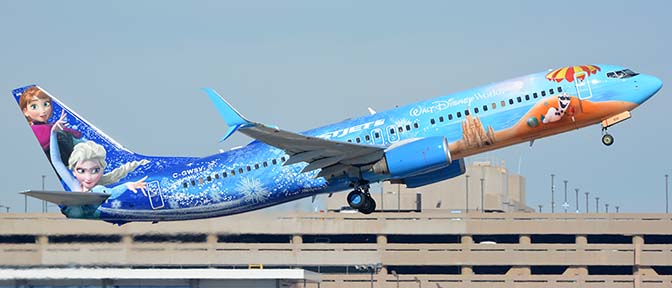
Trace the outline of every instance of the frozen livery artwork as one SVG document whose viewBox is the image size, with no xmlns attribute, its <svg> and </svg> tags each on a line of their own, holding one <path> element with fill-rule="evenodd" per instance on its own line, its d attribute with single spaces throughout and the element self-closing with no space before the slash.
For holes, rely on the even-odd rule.
<svg viewBox="0 0 672 288">
<path fill-rule="evenodd" d="M 603 128 L 602 142 L 609 146 L 615 141 L 606 128 L 631 117 L 631 112 L 662 88 L 662 82 L 655 77 L 634 72 L 626 68 L 609 65 L 585 65 L 566 67 L 504 81 L 378 113 L 296 133 L 248 120 L 212 89 L 203 89 L 229 127 L 222 141 L 238 131 L 256 140 L 243 147 L 203 158 L 147 156 L 133 152 L 118 143 L 38 86 L 32 85 L 15 89 L 13 94 L 23 114 L 63 185 L 63 191 L 25 191 L 27 195 L 58 204 L 63 214 L 73 218 L 98 219 L 119 224 L 134 221 L 166 221 L 216 217 L 254 210 L 323 193 L 349 192 L 347 199 L 349 206 L 367 214 L 376 210 L 376 204 L 369 194 L 369 184 L 386 181 L 418 187 L 455 177 L 465 172 L 464 157 L 600 123 Z"/>
</svg>

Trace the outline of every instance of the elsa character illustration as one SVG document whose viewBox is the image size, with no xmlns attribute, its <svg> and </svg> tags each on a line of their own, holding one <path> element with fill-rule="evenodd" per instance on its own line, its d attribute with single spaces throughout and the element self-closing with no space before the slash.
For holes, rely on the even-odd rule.
<svg viewBox="0 0 672 288">
<path fill-rule="evenodd" d="M 105 186 L 116 183 L 121 179 L 125 177 L 139 166 L 149 163 L 149 160 L 134 161 L 124 164 L 110 172 L 105 174 L 103 172 L 107 165 L 106 159 L 106 151 L 103 146 L 92 141 L 81 142 L 75 145 L 69 159 L 67 168 L 61 160 L 59 153 L 53 152 L 58 150 L 58 141 L 53 141 L 56 136 L 56 130 L 62 129 L 62 119 L 53 126 L 51 134 L 52 139 L 50 150 L 52 163 L 57 172 L 71 191 L 92 192 L 98 192 L 111 194 L 110 199 L 116 198 L 128 189 L 136 193 L 138 188 L 146 195 L 145 189 L 146 189 L 145 177 L 137 181 L 124 183 L 111 188 Z"/>
<path fill-rule="evenodd" d="M 52 116 L 53 110 L 51 97 L 37 87 L 33 86 L 25 90 L 21 95 L 19 99 L 19 105 L 41 146 L 49 158 L 50 156 L 49 150 L 50 148 L 50 135 L 53 124 L 47 123 Z M 67 162 L 75 142 L 82 137 L 82 133 L 78 131 L 68 128 L 64 128 L 56 135 L 59 142 L 59 148 L 61 159 Z"/>
</svg>

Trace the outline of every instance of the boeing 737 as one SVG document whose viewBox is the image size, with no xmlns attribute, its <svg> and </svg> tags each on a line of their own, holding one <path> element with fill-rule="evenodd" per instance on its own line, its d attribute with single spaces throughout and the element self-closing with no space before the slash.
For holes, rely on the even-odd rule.
<svg viewBox="0 0 672 288">
<path fill-rule="evenodd" d="M 148 156 L 132 152 L 111 138 L 40 87 L 32 85 L 13 90 L 13 94 L 37 139 L 63 185 L 64 191 L 25 191 L 24 194 L 58 204 L 62 213 L 71 218 L 98 219 L 121 225 L 133 221 L 168 221 L 216 217 L 250 211 L 324 193 L 348 192 L 348 205 L 364 214 L 375 212 L 377 205 L 369 193 L 371 183 L 387 181 L 415 188 L 452 178 L 465 173 L 464 159 L 468 156 L 573 130 L 599 123 L 602 127 L 602 142 L 608 146 L 615 141 L 606 128 L 632 117 L 630 112 L 661 90 L 662 82 L 657 78 L 614 65 L 584 65 L 565 67 L 515 78 L 385 111 L 328 125 L 299 133 L 284 130 L 247 119 L 212 89 L 203 89 L 229 128 L 222 141 L 239 131 L 255 140 L 245 146 L 202 158 Z"/>
</svg>

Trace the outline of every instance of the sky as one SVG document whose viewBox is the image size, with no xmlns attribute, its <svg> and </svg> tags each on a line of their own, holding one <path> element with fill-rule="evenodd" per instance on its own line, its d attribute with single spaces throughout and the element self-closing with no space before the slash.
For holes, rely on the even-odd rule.
<svg viewBox="0 0 672 288">
<path fill-rule="evenodd" d="M 252 139 L 238 133 L 224 143 L 219 142 L 227 127 L 200 87 L 213 87 L 248 118 L 296 132 L 368 113 L 367 106 L 380 111 L 506 79 L 565 66 L 589 64 L 616 64 L 660 78 L 665 85 L 658 94 L 633 112 L 633 118 L 608 129 L 616 141 L 610 148 L 600 143 L 601 127 L 597 125 L 536 141 L 533 146 L 522 144 L 468 158 L 468 162 L 486 159 L 504 160 L 508 168 L 527 177 L 527 206 L 550 205 L 550 174 L 556 174 L 556 191 L 563 191 L 561 180 L 568 180 L 570 189 L 578 188 L 624 212 L 665 212 L 665 174 L 672 174 L 671 132 L 668 107 L 672 107 L 667 87 L 672 81 L 670 1 L 14 1 L 0 0 L 0 90 L 5 97 L 0 97 L 0 130 L 4 136 L 0 151 L 0 204 L 20 213 L 24 208 L 23 189 L 41 189 L 43 174 L 47 190 L 62 189 L 10 92 L 13 88 L 36 83 L 130 150 L 147 155 L 204 156 L 247 143 Z M 29 200 L 29 211 L 41 211 L 38 200 Z"/>
</svg>

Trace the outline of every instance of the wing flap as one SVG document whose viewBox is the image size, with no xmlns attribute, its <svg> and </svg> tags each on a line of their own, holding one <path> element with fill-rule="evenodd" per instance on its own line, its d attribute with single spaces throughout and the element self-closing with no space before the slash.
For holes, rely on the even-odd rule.
<svg viewBox="0 0 672 288">
<path fill-rule="evenodd" d="M 19 193 L 22 194 L 59 205 L 66 206 L 101 205 L 111 194 L 92 192 L 76 192 L 54 191 L 29 190 Z"/>
</svg>

